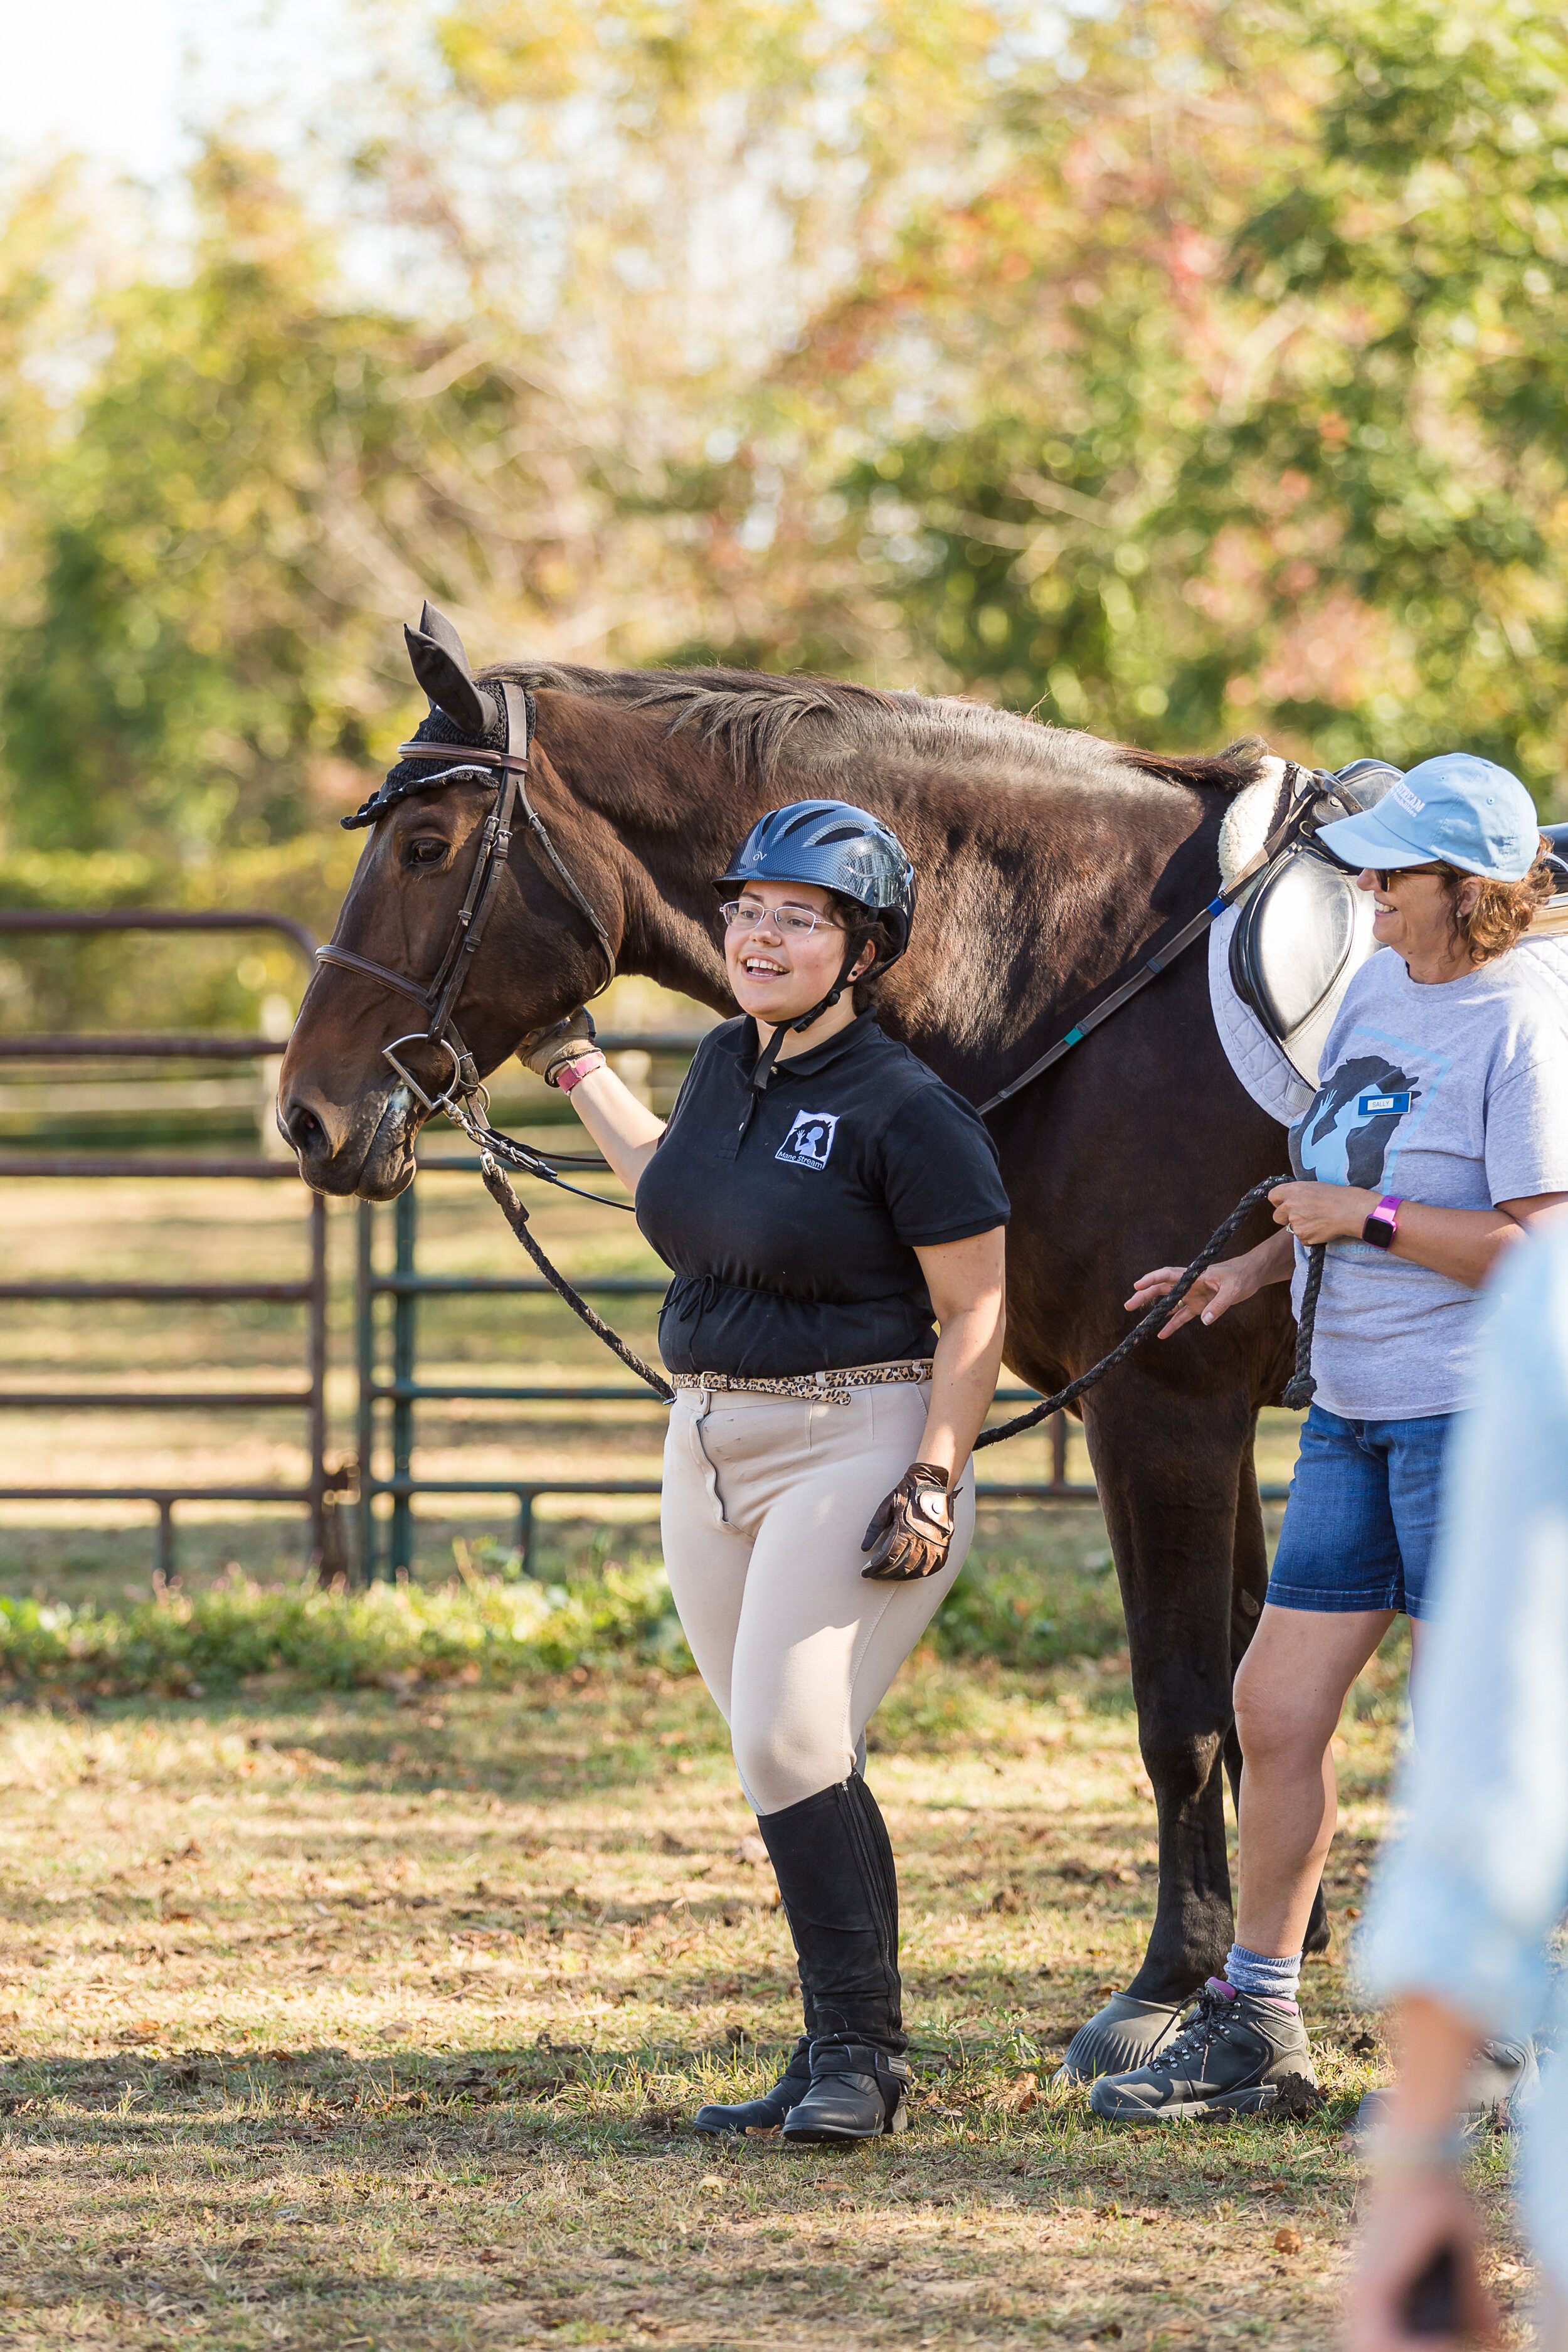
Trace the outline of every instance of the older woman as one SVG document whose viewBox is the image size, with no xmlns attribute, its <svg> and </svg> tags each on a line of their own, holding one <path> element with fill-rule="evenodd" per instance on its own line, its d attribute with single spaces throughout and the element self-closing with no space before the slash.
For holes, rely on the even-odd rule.
<svg viewBox="0 0 1568 2352">
<path fill-rule="evenodd" d="M 1236 1683 L 1241 1754 L 1237 1936 L 1222 1979 L 1211 1979 L 1186 2023 L 1142 2069 L 1096 2084 L 1094 2110 L 1121 2119 L 1268 2108 L 1293 2078 L 1316 2081 L 1296 1998 L 1307 1925 L 1335 1825 L 1337 1799 L 1331 1744 L 1348 1692 L 1398 1612 L 1421 1620 L 1449 1423 L 1467 1397 L 1479 1286 L 1527 1225 L 1568 1196 L 1568 1041 L 1559 1003 L 1531 956 L 1512 951 L 1550 887 L 1532 803 L 1517 778 L 1488 761 L 1458 752 L 1428 760 L 1402 778 L 1372 810 L 1324 827 L 1320 838 L 1375 898 L 1375 953 L 1354 976 L 1327 1040 L 1317 1095 L 1289 1132 L 1294 1181 L 1272 1195 L 1280 1234 L 1214 1269 L 1171 1319 L 1170 1332 L 1195 1316 L 1207 1325 L 1264 1286 L 1294 1276 L 1299 1310 L 1310 1246 L 1328 1245 L 1312 1355 L 1318 1393 L 1307 1418 L 1266 1604 Z M 1142 1307 L 1173 1286 L 1178 1269 L 1144 1276 L 1130 1303 Z"/>
</svg>

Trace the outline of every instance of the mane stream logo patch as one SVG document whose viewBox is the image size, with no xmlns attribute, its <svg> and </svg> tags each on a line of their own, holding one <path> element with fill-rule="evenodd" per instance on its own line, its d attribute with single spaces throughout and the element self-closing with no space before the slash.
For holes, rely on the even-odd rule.
<svg viewBox="0 0 1568 2352">
<path fill-rule="evenodd" d="M 776 1160 L 787 1164 L 820 1170 L 826 1167 L 832 1149 L 839 1117 L 836 1114 L 816 1113 L 801 1110 L 796 1113 L 789 1133 L 774 1156 Z"/>
</svg>

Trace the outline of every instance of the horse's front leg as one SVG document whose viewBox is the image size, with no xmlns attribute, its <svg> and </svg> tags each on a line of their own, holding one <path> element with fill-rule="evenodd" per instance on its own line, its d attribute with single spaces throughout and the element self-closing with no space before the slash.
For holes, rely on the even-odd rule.
<svg viewBox="0 0 1568 2352">
<path fill-rule="evenodd" d="M 1129 1985 L 1078 2032 L 1063 2061 L 1066 2074 L 1083 2078 L 1142 2066 L 1174 2029 L 1183 2008 L 1208 1974 L 1221 1971 L 1232 1937 L 1233 1912 L 1224 1811 L 1225 1749 L 1232 1730 L 1233 1642 L 1238 1618 L 1262 1590 L 1261 1517 L 1243 1512 L 1258 1559 L 1237 1561 L 1238 1503 L 1243 1476 L 1250 1477 L 1251 1412 L 1243 1391 L 1185 1394 L 1129 1365 L 1085 1399 L 1086 1433 L 1121 1580 L 1142 1759 L 1154 1792 L 1158 1820 L 1159 1882 L 1156 1916 L 1142 1963 Z"/>
</svg>

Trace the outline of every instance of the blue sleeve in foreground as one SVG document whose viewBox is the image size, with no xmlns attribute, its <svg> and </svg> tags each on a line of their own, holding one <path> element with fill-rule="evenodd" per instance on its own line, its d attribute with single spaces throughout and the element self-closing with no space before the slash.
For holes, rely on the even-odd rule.
<svg viewBox="0 0 1568 2352">
<path fill-rule="evenodd" d="M 1434 1583 L 1436 1606 L 1414 1685 L 1415 1745 L 1401 1780 L 1405 1826 L 1380 1873 L 1359 1953 L 1359 1972 L 1367 1992 L 1380 2000 L 1415 1991 L 1437 1997 L 1494 2033 L 1527 2034 L 1542 2014 L 1548 1985 L 1547 1939 L 1568 1903 L 1568 1231 L 1518 1244 L 1495 1286 L 1479 1349 L 1477 1404 L 1457 1423 L 1447 1471 L 1444 1526 Z"/>
</svg>

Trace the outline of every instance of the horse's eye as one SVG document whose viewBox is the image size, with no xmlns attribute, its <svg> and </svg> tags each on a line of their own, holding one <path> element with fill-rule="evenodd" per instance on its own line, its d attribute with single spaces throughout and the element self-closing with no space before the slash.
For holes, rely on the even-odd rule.
<svg viewBox="0 0 1568 2352">
<path fill-rule="evenodd" d="M 404 862 L 410 866 L 427 866 L 438 864 L 446 858 L 448 845 L 444 838 L 437 836 L 414 836 L 404 846 Z"/>
</svg>

